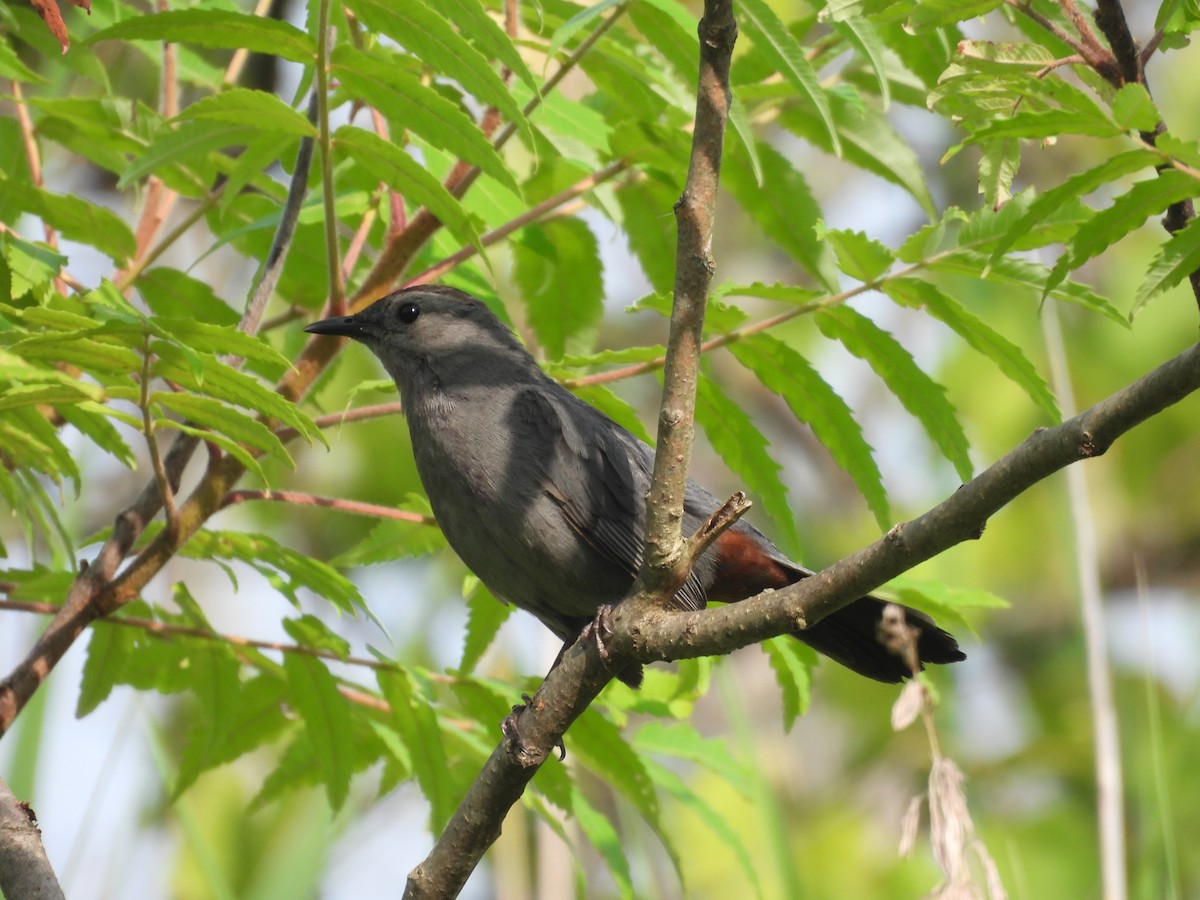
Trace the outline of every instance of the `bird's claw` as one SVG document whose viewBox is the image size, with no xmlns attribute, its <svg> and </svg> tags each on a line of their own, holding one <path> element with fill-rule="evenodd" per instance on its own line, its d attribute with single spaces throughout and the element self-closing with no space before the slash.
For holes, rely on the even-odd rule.
<svg viewBox="0 0 1200 900">
<path fill-rule="evenodd" d="M 520 715 L 527 709 L 533 707 L 535 701 L 528 694 L 522 693 L 521 697 L 523 702 L 512 707 L 511 711 L 501 722 L 501 730 L 504 737 L 514 743 L 519 754 L 526 755 L 528 751 L 519 733 L 518 724 Z M 566 753 L 563 739 L 561 735 L 556 740 L 554 746 L 558 751 L 560 761 L 565 760 Z"/>
<path fill-rule="evenodd" d="M 597 608 L 594 619 L 583 628 L 580 636 L 582 640 L 594 639 L 601 659 L 607 663 L 610 654 L 604 642 L 604 636 L 613 634 L 612 621 L 613 605 L 605 604 Z"/>
</svg>

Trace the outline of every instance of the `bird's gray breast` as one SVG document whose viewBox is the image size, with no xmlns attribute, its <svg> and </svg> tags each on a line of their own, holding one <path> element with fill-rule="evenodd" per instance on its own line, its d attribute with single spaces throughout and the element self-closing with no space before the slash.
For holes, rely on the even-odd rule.
<svg viewBox="0 0 1200 900">
<path fill-rule="evenodd" d="M 631 569 L 597 550 L 584 536 L 602 510 L 594 509 L 605 490 L 603 467 L 596 466 L 580 423 L 572 420 L 540 385 L 500 391 L 493 385 L 425 398 L 409 405 L 408 419 L 418 471 L 435 515 L 453 549 L 496 595 L 530 611 L 564 639 L 575 636 L 579 619 L 591 617 L 599 605 L 619 600 L 632 580 Z"/>
</svg>

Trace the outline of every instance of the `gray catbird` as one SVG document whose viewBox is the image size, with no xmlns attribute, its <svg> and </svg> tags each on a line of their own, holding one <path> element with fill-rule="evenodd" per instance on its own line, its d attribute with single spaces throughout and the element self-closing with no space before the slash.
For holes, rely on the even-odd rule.
<svg viewBox="0 0 1200 900">
<path fill-rule="evenodd" d="M 434 513 L 452 548 L 496 596 L 530 611 L 569 646 L 603 605 L 618 602 L 631 586 L 642 559 L 646 499 L 653 463 L 653 450 L 621 426 L 553 381 L 482 301 L 447 286 L 424 286 L 396 291 L 357 314 L 326 319 L 307 326 L 306 332 L 348 337 L 362 343 L 378 357 L 397 384 L 408 421 L 417 468 Z M 735 601 L 794 582 L 812 573 L 790 561 L 757 529 L 740 519 L 701 557 L 673 600 L 682 609 L 702 609 L 708 600 Z M 796 634 L 798 638 L 852 670 L 879 681 L 895 682 L 912 673 L 876 639 L 884 601 L 865 596 Z M 920 629 L 918 649 L 922 662 L 949 663 L 965 658 L 953 638 L 918 611 L 905 608 L 906 617 Z M 720 506 L 718 499 L 693 481 L 687 482 L 683 531 L 691 534 Z M 636 687 L 642 671 L 638 665 L 617 674 Z"/>
</svg>

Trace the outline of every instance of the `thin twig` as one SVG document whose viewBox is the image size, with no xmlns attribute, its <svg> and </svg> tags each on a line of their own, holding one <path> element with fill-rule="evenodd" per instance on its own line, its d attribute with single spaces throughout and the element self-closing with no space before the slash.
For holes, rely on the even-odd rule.
<svg viewBox="0 0 1200 900">
<path fill-rule="evenodd" d="M 400 414 L 402 410 L 402 404 L 397 401 L 348 410 L 338 413 L 327 414 L 314 420 L 317 427 L 322 429 L 339 426 L 344 423 L 366 420 Z M 286 443 L 299 437 L 300 433 L 293 428 L 287 427 L 276 430 L 276 435 L 282 442 Z"/>
<path fill-rule="evenodd" d="M 622 160 L 616 160 L 573 185 L 537 204 L 519 216 L 480 237 L 480 245 L 485 247 L 494 245 L 519 229 L 538 220 L 556 208 L 571 201 L 629 168 L 629 162 Z M 478 253 L 479 249 L 474 245 L 467 245 L 406 282 L 405 286 L 429 283 Z"/>
<path fill-rule="evenodd" d="M 436 527 L 437 523 L 434 517 L 408 511 L 366 502 L 326 497 L 299 492 L 287 491 L 243 489 L 229 492 L 221 504 L 222 508 L 250 501 L 269 501 L 284 502 L 299 505 L 319 506 L 353 514 L 379 518 L 398 520 Z"/>
<path fill-rule="evenodd" d="M 316 82 L 314 90 L 318 106 L 318 139 L 321 150 L 321 160 L 322 196 L 324 208 L 324 231 L 329 283 L 328 314 L 334 316 L 343 314 L 345 310 L 345 299 L 337 235 L 337 216 L 329 117 L 329 45 L 331 30 L 330 20 L 332 0 L 319 0 L 317 31 L 317 56 L 315 68 Z"/>
<path fill-rule="evenodd" d="M 178 533 L 178 518 L 174 496 L 158 446 L 150 405 L 150 363 L 152 354 L 150 343 L 151 333 L 148 328 L 144 334 L 143 364 L 141 372 L 140 397 L 144 434 L 151 459 L 152 466 L 161 495 L 168 528 L 173 533 Z"/>
</svg>

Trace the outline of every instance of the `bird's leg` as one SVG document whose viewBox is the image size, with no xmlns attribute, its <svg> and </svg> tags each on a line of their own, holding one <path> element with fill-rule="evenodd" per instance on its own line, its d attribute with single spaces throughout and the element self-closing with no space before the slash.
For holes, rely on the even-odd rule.
<svg viewBox="0 0 1200 900">
<path fill-rule="evenodd" d="M 604 636 L 612 634 L 612 615 L 614 607 L 610 604 L 603 604 L 597 608 L 594 619 L 581 630 L 580 640 L 594 639 L 601 659 L 607 662 L 609 658 L 609 654 L 604 642 Z"/>
</svg>

